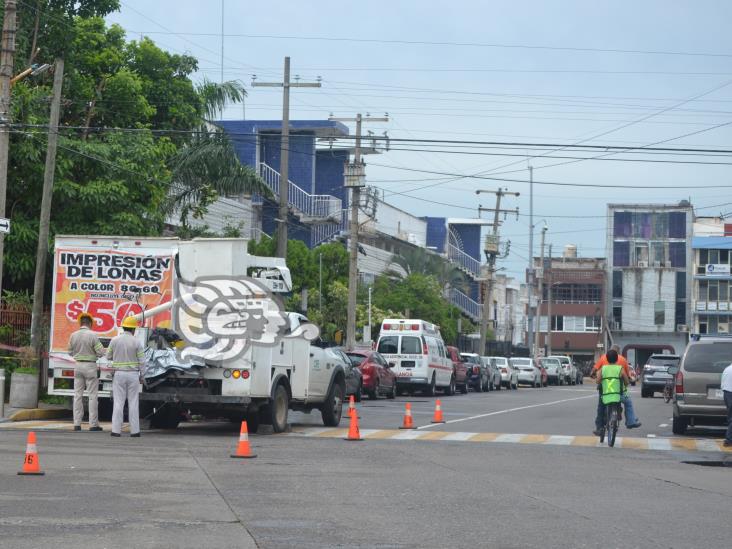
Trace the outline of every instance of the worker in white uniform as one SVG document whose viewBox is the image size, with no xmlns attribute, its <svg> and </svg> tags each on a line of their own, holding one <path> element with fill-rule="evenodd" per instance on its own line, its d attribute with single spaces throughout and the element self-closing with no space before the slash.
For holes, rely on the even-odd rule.
<svg viewBox="0 0 732 549">
<path fill-rule="evenodd" d="M 120 437 L 123 419 L 123 413 L 125 400 L 128 404 L 128 414 L 131 437 L 140 437 L 139 410 L 139 396 L 140 386 L 144 373 L 144 350 L 142 344 L 135 338 L 134 333 L 138 325 L 137 321 L 132 317 L 126 317 L 122 323 L 123 333 L 112 339 L 107 351 L 107 358 L 112 362 L 113 374 L 113 396 L 112 437 Z"/>
<path fill-rule="evenodd" d="M 97 335 L 92 331 L 93 317 L 87 313 L 83 313 L 78 317 L 80 329 L 72 334 L 69 343 L 69 354 L 75 359 L 73 411 L 74 431 L 80 431 L 84 412 L 83 397 L 85 389 L 88 393 L 89 425 L 89 431 L 102 431 L 98 418 L 98 370 L 96 360 L 104 355 L 104 349 Z"/>
</svg>

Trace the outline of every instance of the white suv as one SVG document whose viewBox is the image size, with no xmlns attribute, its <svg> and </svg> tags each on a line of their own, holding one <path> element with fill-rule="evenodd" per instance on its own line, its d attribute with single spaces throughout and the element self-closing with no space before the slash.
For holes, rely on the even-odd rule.
<svg viewBox="0 0 732 549">
<path fill-rule="evenodd" d="M 568 385 L 576 385 L 577 381 L 577 370 L 570 357 L 565 355 L 553 355 L 546 358 L 555 358 L 560 360 L 562 367 L 562 371 L 564 378 L 564 382 Z"/>
</svg>

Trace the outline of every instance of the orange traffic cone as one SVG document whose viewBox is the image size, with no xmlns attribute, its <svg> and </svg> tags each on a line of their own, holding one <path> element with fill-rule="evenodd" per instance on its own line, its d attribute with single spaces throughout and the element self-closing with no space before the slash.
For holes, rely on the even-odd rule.
<svg viewBox="0 0 732 549">
<path fill-rule="evenodd" d="M 250 447 L 248 435 L 247 423 L 246 421 L 242 421 L 239 439 L 237 448 L 235 453 L 229 457 L 236 458 L 255 458 L 257 454 L 253 454 Z"/>
<path fill-rule="evenodd" d="M 36 436 L 34 432 L 29 432 L 28 434 L 25 458 L 22 469 L 17 475 L 33 475 L 38 476 L 46 474 L 40 470 L 40 466 L 36 443 Z"/>
<path fill-rule="evenodd" d="M 399 429 L 415 429 L 416 427 L 414 426 L 411 411 L 411 403 L 405 403 L 405 413 L 404 417 L 403 424 Z"/>
<path fill-rule="evenodd" d="M 348 416 L 349 418 L 354 415 L 354 414 L 358 416 L 358 412 L 355 406 L 355 400 L 354 395 L 351 395 L 349 401 Z M 360 419 L 360 416 L 357 418 Z"/>
<path fill-rule="evenodd" d="M 442 412 L 440 399 L 436 400 L 434 415 L 432 420 L 431 423 L 445 423 Z"/>
<path fill-rule="evenodd" d="M 361 437 L 358 422 L 358 417 L 357 412 L 354 407 L 353 410 L 350 414 L 350 421 L 348 435 L 344 440 L 351 441 L 360 441 L 365 440 Z"/>
</svg>

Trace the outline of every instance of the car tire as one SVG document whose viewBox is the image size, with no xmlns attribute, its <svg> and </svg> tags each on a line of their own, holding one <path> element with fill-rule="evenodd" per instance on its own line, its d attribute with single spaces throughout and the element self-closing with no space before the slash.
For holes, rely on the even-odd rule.
<svg viewBox="0 0 732 549">
<path fill-rule="evenodd" d="M 673 417 L 672 422 L 672 430 L 673 434 L 678 435 L 684 435 L 689 425 L 689 421 L 688 418 L 680 417 Z"/>
<path fill-rule="evenodd" d="M 354 394 L 354 401 L 360 403 L 362 399 L 362 395 L 363 389 L 362 382 L 360 382 L 356 392 Z"/>
<path fill-rule="evenodd" d="M 433 373 L 432 379 L 429 385 L 424 389 L 423 393 L 425 396 L 429 396 L 431 397 L 435 395 L 435 391 L 436 385 L 435 376 Z"/>
<path fill-rule="evenodd" d="M 455 389 L 456 389 L 454 376 L 451 376 L 450 382 L 448 386 L 443 389 L 443 394 L 446 396 L 451 396 L 455 394 Z"/>
<path fill-rule="evenodd" d="M 501 389 L 501 383 L 499 382 L 496 386 L 494 383 L 494 387 L 496 391 L 500 391 Z"/>
<path fill-rule="evenodd" d="M 343 380 L 336 380 L 333 383 L 324 402 L 321 407 L 321 414 L 324 425 L 328 427 L 337 427 L 341 421 L 343 403 L 345 392 L 345 384 Z"/>
<path fill-rule="evenodd" d="M 394 382 L 392 386 L 391 390 L 387 395 L 387 399 L 392 399 L 392 400 L 396 398 L 396 383 Z"/>
<path fill-rule="evenodd" d="M 467 379 L 464 384 L 461 385 L 459 389 L 460 389 L 461 394 L 467 394 L 468 392 L 468 384 Z"/>
<path fill-rule="evenodd" d="M 641 397 L 643 398 L 647 398 L 652 397 L 652 392 L 651 392 L 642 386 L 641 387 Z"/>
<path fill-rule="evenodd" d="M 484 392 L 483 391 L 483 387 L 482 380 L 478 380 L 480 381 L 474 386 L 474 391 L 480 393 Z"/>
<path fill-rule="evenodd" d="M 289 396 L 287 390 L 281 382 L 274 390 L 272 400 L 268 406 L 269 413 L 267 419 L 267 423 L 271 423 L 274 433 L 281 433 L 286 431 L 287 425 L 289 406 Z"/>
</svg>

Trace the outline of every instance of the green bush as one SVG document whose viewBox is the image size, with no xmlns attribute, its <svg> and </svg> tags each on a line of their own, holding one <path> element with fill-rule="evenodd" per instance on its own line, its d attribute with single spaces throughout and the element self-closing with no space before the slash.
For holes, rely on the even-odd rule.
<svg viewBox="0 0 732 549">
<path fill-rule="evenodd" d="M 35 367 L 28 367 L 24 366 L 22 367 L 18 367 L 14 369 L 14 373 L 38 375 L 39 370 Z"/>
</svg>

